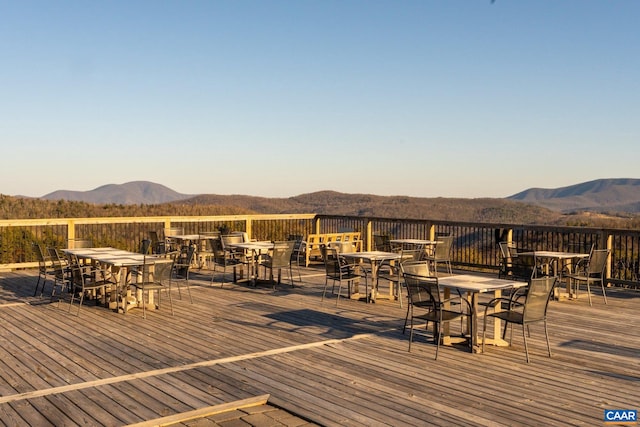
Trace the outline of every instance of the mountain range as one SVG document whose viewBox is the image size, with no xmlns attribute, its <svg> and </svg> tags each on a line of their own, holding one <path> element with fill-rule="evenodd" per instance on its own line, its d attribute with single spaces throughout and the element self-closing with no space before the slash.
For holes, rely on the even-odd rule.
<svg viewBox="0 0 640 427">
<path fill-rule="evenodd" d="M 569 186 L 554 189 L 532 188 L 508 197 L 508 199 L 534 204 L 556 211 L 566 213 L 581 211 L 608 213 L 640 213 L 640 179 L 620 178 L 616 179 L 600 179 Z"/>
<path fill-rule="evenodd" d="M 79 201 L 98 204 L 156 204 L 173 202 L 194 197 L 194 195 L 181 194 L 163 185 L 146 181 L 134 181 L 123 184 L 112 184 L 104 185 L 88 191 L 82 191 L 60 190 L 49 193 L 41 197 L 41 199 L 48 200 L 60 200 Z"/>
<path fill-rule="evenodd" d="M 613 214 L 620 213 L 640 214 L 640 179 L 620 178 L 618 179 L 600 179 L 555 189 L 531 188 L 502 199 L 470 199 L 422 198 L 403 196 L 379 196 L 363 194 L 347 194 L 331 191 L 324 191 L 287 198 L 269 198 L 239 195 L 216 195 L 212 194 L 192 195 L 179 193 L 163 185 L 146 181 L 135 181 L 122 184 L 108 184 L 89 191 L 60 190 L 41 196 L 46 200 L 58 200 L 81 201 L 97 204 L 155 204 L 172 203 L 235 206 L 261 213 L 331 212 L 337 215 L 347 204 L 350 209 L 349 214 L 369 215 L 387 211 L 393 211 L 404 205 L 410 205 L 428 209 L 437 203 L 439 207 L 446 204 L 459 206 L 461 203 L 475 205 L 476 209 L 483 204 L 490 208 L 511 209 L 519 203 L 523 203 L 548 209 L 560 213 L 568 213 L 584 211 Z"/>
</svg>

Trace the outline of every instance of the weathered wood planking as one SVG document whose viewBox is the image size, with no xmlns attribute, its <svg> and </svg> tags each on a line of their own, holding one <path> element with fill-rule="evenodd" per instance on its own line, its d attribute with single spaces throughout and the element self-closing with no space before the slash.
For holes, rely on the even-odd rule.
<svg viewBox="0 0 640 427">
<path fill-rule="evenodd" d="M 175 317 L 170 315 L 166 297 L 162 308 L 142 319 L 139 309 L 123 315 L 90 304 L 82 308 L 80 317 L 67 313 L 68 305 L 49 304 L 47 299 L 31 298 L 36 277 L 32 271 L 7 273 L 0 276 L 0 340 L 0 421 L 5 425 L 127 425 L 269 393 L 271 402 L 323 425 L 592 425 L 601 423 L 604 408 L 640 408 L 637 390 L 640 379 L 640 295 L 634 291 L 611 290 L 607 307 L 598 296 L 590 308 L 585 295 L 580 300 L 550 303 L 550 330 L 553 358 L 547 358 L 542 327 L 531 326 L 530 365 L 524 361 L 521 330 L 514 327 L 513 348 L 487 348 L 486 354 L 471 354 L 460 348 L 443 347 L 436 362 L 431 337 L 417 337 L 411 353 L 407 352 L 407 337 L 400 333 L 406 311 L 397 302 L 381 301 L 375 304 L 344 300 L 336 307 L 333 297 L 320 302 L 324 279 L 320 269 L 303 269 L 305 285 L 291 289 L 285 284 L 274 292 L 270 288 L 228 284 L 210 286 L 210 273 L 192 275 L 194 305 L 174 294 Z"/>
</svg>

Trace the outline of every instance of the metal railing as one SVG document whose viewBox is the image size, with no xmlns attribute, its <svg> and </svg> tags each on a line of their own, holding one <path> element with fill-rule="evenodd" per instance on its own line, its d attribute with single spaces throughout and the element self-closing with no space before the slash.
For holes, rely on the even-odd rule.
<svg viewBox="0 0 640 427">
<path fill-rule="evenodd" d="M 481 271 L 498 271 L 499 258 L 498 241 L 510 241 L 521 249 L 589 252 L 591 247 L 611 249 L 607 272 L 609 283 L 638 286 L 640 263 L 640 230 L 508 224 L 504 223 L 479 223 L 433 220 L 423 220 L 304 214 L 281 215 L 239 215 L 186 217 L 182 216 L 99 218 L 0 220 L 0 271 L 38 266 L 31 242 L 36 242 L 44 246 L 66 247 L 69 240 L 81 238 L 91 240 L 95 246 L 110 246 L 137 251 L 141 240 L 148 237 L 150 231 L 160 231 L 172 227 L 182 227 L 186 234 L 223 230 L 247 232 L 251 238 L 261 240 L 284 240 L 293 235 L 305 236 L 311 233 L 329 233 L 345 231 L 361 231 L 364 249 L 372 249 L 374 234 L 385 234 L 395 238 L 423 238 L 434 239 L 441 235 L 453 235 L 452 264 L 458 268 Z"/>
</svg>

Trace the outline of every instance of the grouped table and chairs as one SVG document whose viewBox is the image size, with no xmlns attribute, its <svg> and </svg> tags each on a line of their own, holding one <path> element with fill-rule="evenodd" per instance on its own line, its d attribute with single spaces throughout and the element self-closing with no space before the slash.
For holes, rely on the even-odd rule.
<svg viewBox="0 0 640 427">
<path fill-rule="evenodd" d="M 402 254 L 398 252 L 370 251 L 363 251 L 361 252 L 340 252 L 340 256 L 352 261 L 356 261 L 362 264 L 366 262 L 369 267 L 368 271 L 371 276 L 371 292 L 367 294 L 368 301 L 375 303 L 378 298 L 395 299 L 396 297 L 394 281 L 390 280 L 388 292 L 380 292 L 379 286 L 380 278 L 380 269 L 383 264 L 393 261 L 400 261 L 402 258 Z M 359 266 L 363 271 L 367 271 L 365 266 Z"/>
<path fill-rule="evenodd" d="M 606 263 L 610 254 L 608 249 L 597 250 L 592 246 L 588 252 L 581 252 L 549 250 L 518 250 L 512 242 L 499 242 L 501 256 L 499 277 L 510 278 L 517 280 L 527 280 L 538 277 L 547 276 L 558 276 L 557 285 L 553 293 L 556 299 L 560 298 L 559 286 L 564 282 L 566 295 L 570 298 L 577 298 L 580 283 L 586 284 L 591 305 L 590 284 L 598 283 L 601 287 L 606 304 L 606 295 L 603 280 Z"/>
<path fill-rule="evenodd" d="M 90 295 L 111 309 L 124 313 L 133 307 L 143 308 L 143 318 L 148 310 L 156 308 L 154 292 L 157 296 L 157 308 L 160 306 L 160 291 L 167 290 L 173 315 L 173 305 L 171 297 L 171 281 L 175 282 L 174 271 L 174 261 L 170 258 L 146 253 L 144 240 L 141 246 L 142 253 L 134 252 L 108 247 L 67 248 L 60 250 L 48 248 L 56 276 L 52 295 L 54 299 L 58 283 L 71 293 L 69 310 L 71 310 L 78 294 L 78 316 L 86 297 Z M 135 295 L 132 290 L 136 290 Z"/>
<path fill-rule="evenodd" d="M 435 358 L 437 359 L 440 343 L 451 344 L 461 341 L 466 342 L 471 352 L 479 352 L 485 344 L 500 346 L 510 345 L 501 334 L 500 312 L 503 310 L 501 304 L 493 304 L 491 314 L 497 316 L 488 324 L 492 330 L 491 337 L 487 337 L 486 332 L 488 315 L 484 312 L 485 327 L 481 337 L 478 325 L 480 310 L 479 300 L 481 295 L 487 293 L 492 294 L 492 301 L 503 298 L 502 291 L 510 291 L 511 295 L 506 299 L 515 301 L 517 290 L 529 286 L 526 282 L 484 276 L 464 274 L 456 274 L 440 277 L 430 274 L 429 267 L 422 267 L 424 271 L 416 271 L 416 266 L 429 264 L 420 262 L 402 264 L 404 279 L 408 295 L 408 303 L 405 329 L 409 323 L 410 332 L 409 345 L 409 352 L 413 338 L 414 321 L 418 320 L 428 327 L 431 322 L 434 326 L 434 340 L 437 344 Z M 450 334 L 449 322 L 461 319 L 459 338 Z M 508 319 L 512 319 L 516 316 L 510 312 Z"/>
<path fill-rule="evenodd" d="M 128 285 L 130 278 L 137 278 L 138 268 L 155 262 L 157 257 L 109 247 L 100 247 L 96 248 L 68 248 L 62 250 L 73 264 L 79 266 L 76 271 L 85 267 L 89 268 L 88 272 L 82 275 L 87 282 L 90 276 L 95 278 L 90 281 L 110 283 L 110 294 L 108 298 L 108 305 L 110 309 L 126 312 L 130 306 L 136 302 L 135 298 L 131 293 Z M 78 287 L 77 282 L 73 286 Z"/>
<path fill-rule="evenodd" d="M 321 247 L 325 270 L 325 282 L 321 300 L 325 299 L 331 281 L 337 306 L 346 284 L 346 298 L 361 299 L 374 303 L 380 299 L 407 301 L 403 333 L 409 328 L 409 352 L 419 324 L 432 325 L 436 359 L 441 344 L 450 345 L 464 341 L 472 352 L 484 351 L 486 345 L 504 346 L 511 345 L 511 337 L 506 341 L 507 325 L 521 324 L 523 331 L 532 323 L 543 322 L 549 357 L 550 353 L 546 323 L 547 305 L 557 283 L 566 280 L 568 289 L 576 298 L 580 284 L 586 285 L 591 305 L 590 285 L 599 284 L 607 303 L 603 280 L 605 264 L 610 254 L 608 250 L 592 250 L 589 254 L 557 251 L 519 251 L 511 244 L 500 244 L 503 257 L 498 278 L 485 275 L 453 274 L 450 261 L 450 253 L 453 240 L 452 236 L 439 236 L 436 240 L 418 239 L 376 239 L 374 251 L 357 251 L 351 242 L 331 242 Z M 179 297 L 184 287 L 192 303 L 188 272 L 194 265 L 212 267 L 211 283 L 219 266 L 223 267 L 222 280 L 224 284 L 228 266 L 233 268 L 234 282 L 244 280 L 256 287 L 261 276 L 275 287 L 282 282 L 282 269 L 288 270 L 289 280 L 293 287 L 292 263 L 296 261 L 296 240 L 278 241 L 250 241 L 244 232 L 221 235 L 217 233 L 177 234 L 177 230 L 164 239 L 146 239 L 141 242 L 140 253 L 111 248 L 92 247 L 73 241 L 67 249 L 33 247 L 39 262 L 39 275 L 34 295 L 44 292 L 39 284 L 50 278 L 54 283 L 52 299 L 61 288 L 71 292 L 70 312 L 78 296 L 78 316 L 88 294 L 112 309 L 125 313 L 131 307 L 141 307 L 143 316 L 160 304 L 162 292 L 168 291 L 170 310 L 174 312 L 171 286 L 176 284 Z M 517 278 L 514 266 L 522 264 L 524 274 Z M 527 363 L 529 359 L 527 336 L 523 336 Z M 382 290 L 380 284 L 384 280 L 389 281 L 389 291 Z M 455 336 L 455 322 L 460 320 L 459 334 Z M 156 247 L 164 247 L 161 254 L 153 254 Z M 447 269 L 437 267 L 443 263 Z"/>
<path fill-rule="evenodd" d="M 352 298 L 352 296 L 357 294 L 359 298 L 361 281 L 364 280 L 365 290 L 365 296 L 368 302 L 370 296 L 368 286 L 368 282 L 366 270 L 361 270 L 362 266 L 357 263 L 349 263 L 345 257 L 341 255 L 337 247 L 325 246 L 321 246 L 320 250 L 322 255 L 325 268 L 325 282 L 321 301 L 324 301 L 328 286 L 330 280 L 332 283 L 332 293 L 335 294 L 335 286 L 338 281 L 338 290 L 336 300 L 337 307 L 342 291 L 343 281 L 347 286 L 347 298 Z"/>
</svg>

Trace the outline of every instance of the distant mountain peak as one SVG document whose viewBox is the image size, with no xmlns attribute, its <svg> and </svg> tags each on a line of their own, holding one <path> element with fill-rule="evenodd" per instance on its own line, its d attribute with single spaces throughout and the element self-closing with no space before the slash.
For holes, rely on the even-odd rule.
<svg viewBox="0 0 640 427">
<path fill-rule="evenodd" d="M 612 178 L 608 179 L 600 179 L 554 189 L 531 188 L 506 198 L 538 205 L 550 209 L 562 212 L 585 211 L 638 213 L 640 204 L 640 179 L 628 178 Z"/>
<path fill-rule="evenodd" d="M 179 193 L 163 185 L 147 181 L 134 181 L 121 184 L 107 184 L 88 191 L 59 190 L 45 195 L 40 198 L 47 200 L 60 200 L 79 201 L 98 204 L 157 204 L 177 201 L 193 197 L 193 195 Z"/>
</svg>

